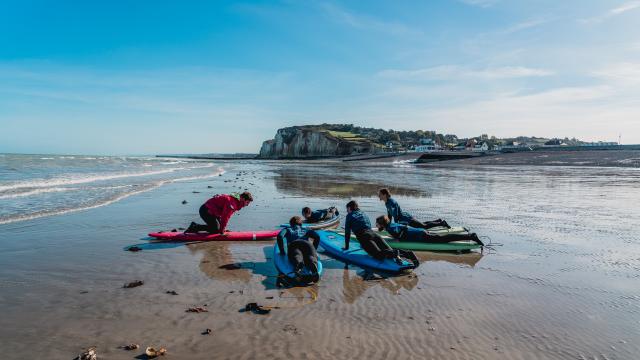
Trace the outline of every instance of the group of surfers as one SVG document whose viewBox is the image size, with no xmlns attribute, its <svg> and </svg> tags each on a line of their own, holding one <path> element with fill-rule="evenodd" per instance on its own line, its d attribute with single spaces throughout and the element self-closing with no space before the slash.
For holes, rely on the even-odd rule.
<svg viewBox="0 0 640 360">
<path fill-rule="evenodd" d="M 339 215 L 338 210 L 334 207 L 316 210 L 304 206 L 301 216 L 292 216 L 288 225 L 277 234 L 277 245 L 282 254 L 286 253 L 297 274 L 301 273 L 305 266 L 312 273 L 316 274 L 318 269 L 317 250 L 320 240 L 317 232 L 304 226 L 304 224 L 316 223 L 331 219 Z M 380 231 L 385 231 L 396 240 L 408 242 L 443 243 L 454 241 L 469 240 L 474 241 L 480 245 L 484 245 L 475 233 L 471 233 L 434 235 L 426 230 L 438 227 L 450 228 L 446 221 L 440 219 L 422 222 L 417 220 L 409 213 L 403 210 L 386 187 L 378 190 L 378 197 L 386 206 L 387 214 L 376 218 L 376 228 Z M 345 251 L 349 249 L 350 238 L 353 233 L 364 251 L 377 260 L 391 259 L 401 264 L 404 259 L 412 261 L 417 267 L 418 261 L 413 251 L 393 250 L 380 234 L 373 229 L 369 218 L 359 207 L 357 201 L 351 200 L 346 205 L 347 214 L 344 227 Z M 192 222 L 184 233 L 196 233 L 201 231 L 223 234 L 232 215 L 239 210 L 251 204 L 253 197 L 248 191 L 240 194 L 228 194 L 216 195 L 205 202 L 199 209 L 200 216 L 205 223 L 204 225 Z"/>
</svg>

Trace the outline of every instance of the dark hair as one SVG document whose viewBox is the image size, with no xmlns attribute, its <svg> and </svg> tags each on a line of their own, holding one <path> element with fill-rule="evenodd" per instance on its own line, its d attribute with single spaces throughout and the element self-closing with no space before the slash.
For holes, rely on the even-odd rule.
<svg viewBox="0 0 640 360">
<path fill-rule="evenodd" d="M 240 198 L 245 200 L 248 201 L 252 202 L 253 201 L 253 197 L 251 193 L 247 191 L 246 191 L 241 194 L 240 193 Z"/>
<path fill-rule="evenodd" d="M 358 201 L 352 200 L 346 204 L 346 208 L 353 211 L 358 210 L 359 210 L 359 206 L 357 202 Z"/>
<path fill-rule="evenodd" d="M 302 222 L 302 218 L 299 216 L 293 216 L 289 221 L 289 225 L 293 227 L 293 226 L 297 225 L 297 224 Z"/>
<path fill-rule="evenodd" d="M 381 188 L 380 190 L 379 188 L 379 193 L 388 197 L 391 197 L 391 195 L 390 191 L 386 188 Z"/>
<path fill-rule="evenodd" d="M 388 224 L 389 226 L 390 221 L 389 217 L 387 215 L 383 215 L 376 218 L 376 223 L 379 224 L 380 224 L 386 227 Z"/>
<path fill-rule="evenodd" d="M 309 207 L 306 207 L 302 208 L 302 213 L 303 215 L 309 213 L 311 213 L 311 209 Z"/>
</svg>

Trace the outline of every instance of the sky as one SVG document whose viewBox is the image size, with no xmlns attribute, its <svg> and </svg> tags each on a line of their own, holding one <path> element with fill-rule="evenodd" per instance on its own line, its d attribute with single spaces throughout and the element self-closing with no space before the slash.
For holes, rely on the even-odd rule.
<svg viewBox="0 0 640 360">
<path fill-rule="evenodd" d="M 273 137 L 278 128 L 302 124 L 338 123 L 397 130 L 429 130 L 466 137 L 487 134 L 502 137 L 518 136 L 573 137 L 588 141 L 617 141 L 620 135 L 623 143 L 640 143 L 640 1 L 576 0 L 283 1 L 0 1 L 0 153 L 137 154 L 258 152 L 262 141 Z"/>
</svg>

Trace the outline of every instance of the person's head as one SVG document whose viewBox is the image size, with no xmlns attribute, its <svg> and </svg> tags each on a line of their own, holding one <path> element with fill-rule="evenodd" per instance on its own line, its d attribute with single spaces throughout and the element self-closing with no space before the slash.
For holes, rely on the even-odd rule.
<svg viewBox="0 0 640 360">
<path fill-rule="evenodd" d="M 391 193 L 390 192 L 387 188 L 380 188 L 378 192 L 378 196 L 381 201 L 386 201 L 391 197 Z"/>
<path fill-rule="evenodd" d="M 346 205 L 347 212 L 350 213 L 350 212 L 359 210 L 359 206 L 356 200 L 350 200 Z"/>
<path fill-rule="evenodd" d="M 303 215 L 305 219 L 307 219 L 311 216 L 312 212 L 311 208 L 307 207 L 304 207 L 302 210 L 302 215 Z"/>
<path fill-rule="evenodd" d="M 243 207 L 247 206 L 253 201 L 253 197 L 251 193 L 247 191 L 246 191 L 242 193 L 241 193 L 239 197 Z"/>
<path fill-rule="evenodd" d="M 291 227 L 297 226 L 301 226 L 303 222 L 302 217 L 298 216 L 294 216 L 290 219 L 289 223 Z"/>
<path fill-rule="evenodd" d="M 390 221 L 389 217 L 387 215 L 383 215 L 376 218 L 376 227 L 381 231 L 383 230 L 389 225 Z"/>
</svg>

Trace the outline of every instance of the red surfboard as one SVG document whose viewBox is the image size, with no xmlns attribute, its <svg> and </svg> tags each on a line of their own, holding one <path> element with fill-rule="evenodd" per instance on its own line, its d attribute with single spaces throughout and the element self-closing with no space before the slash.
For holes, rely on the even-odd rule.
<svg viewBox="0 0 640 360">
<path fill-rule="evenodd" d="M 151 237 L 164 240 L 177 241 L 253 241 L 270 240 L 276 237 L 280 230 L 267 230 L 265 231 L 240 231 L 238 232 L 230 231 L 223 234 L 212 234 L 203 232 L 199 233 L 167 232 L 156 232 L 147 234 Z"/>
</svg>

